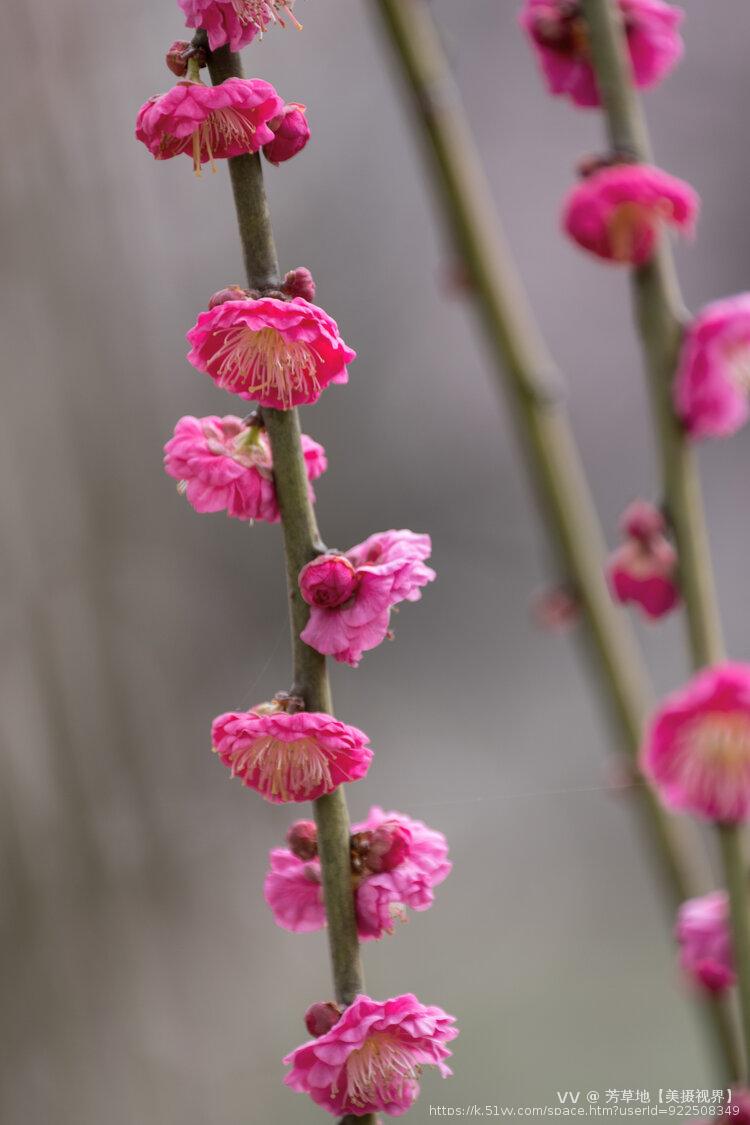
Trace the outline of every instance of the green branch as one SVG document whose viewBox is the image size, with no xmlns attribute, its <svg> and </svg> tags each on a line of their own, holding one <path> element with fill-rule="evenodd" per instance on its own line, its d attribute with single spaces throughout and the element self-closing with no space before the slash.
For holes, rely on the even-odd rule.
<svg viewBox="0 0 750 1125">
<path fill-rule="evenodd" d="M 675 272 L 673 257 L 666 237 L 662 237 L 652 261 L 633 271 L 634 310 L 641 337 L 660 452 L 664 497 L 679 555 L 679 578 L 685 604 L 693 663 L 696 668 L 722 660 L 724 647 L 700 486 L 692 450 L 673 408 L 672 386 L 686 315 Z M 591 55 L 603 104 L 609 141 L 613 149 L 631 152 L 641 162 L 653 161 L 644 114 L 631 78 L 631 70 L 620 12 L 609 0 L 582 0 L 582 8 L 588 25 Z"/>
<path fill-rule="evenodd" d="M 517 433 L 545 526 L 561 570 L 574 589 L 582 607 L 591 663 L 608 704 L 618 742 L 632 761 L 640 746 L 644 714 L 651 702 L 634 639 L 621 614 L 614 607 L 603 576 L 603 538 L 559 388 L 559 377 L 531 311 L 516 268 L 508 249 L 427 0 L 372 0 L 412 101 L 446 230 L 470 281 L 470 295 L 480 319 L 496 375 L 514 411 Z M 633 789 L 647 845 L 656 858 L 672 908 L 696 892 L 695 879 L 673 820 L 667 816 L 652 791 L 644 786 Z M 720 1054 L 734 1072 L 732 1028 L 721 1005 L 707 1000 L 704 1009 Z"/>
<path fill-rule="evenodd" d="M 302 697 L 308 710 L 332 712 L 332 700 L 325 658 L 299 640 L 309 612 L 299 593 L 298 575 L 303 565 L 320 553 L 321 545 L 314 510 L 309 499 L 297 409 L 282 411 L 263 409 L 263 416 L 272 449 L 275 485 L 282 519 L 290 608 L 294 679 L 293 693 Z M 336 1000 L 346 1006 L 364 989 L 352 887 L 350 852 L 350 826 L 344 786 L 314 802 L 327 922 L 327 929 Z M 278 288 L 281 281 L 259 154 L 231 157 L 229 165 L 241 241 L 249 286 L 254 289 Z M 206 48 L 211 79 L 215 85 L 230 77 L 243 77 L 239 56 L 224 47 L 209 55 L 204 34 L 198 33 L 193 43 Z M 372 1114 L 357 1120 L 372 1125 Z"/>
<path fill-rule="evenodd" d="M 699 479 L 692 450 L 673 408 L 672 388 L 686 315 L 668 239 L 663 234 L 652 260 L 633 271 L 634 312 L 641 339 L 660 454 L 665 503 L 677 545 L 681 591 L 685 605 L 692 662 L 695 669 L 724 659 L 724 643 Z M 604 112 L 611 149 L 629 151 L 641 162 L 653 161 L 646 120 L 633 80 L 620 8 L 610 0 L 580 0 L 588 28 L 591 55 Z M 721 853 L 730 900 L 734 958 L 737 966 L 745 1052 L 744 1066 L 739 1065 L 734 1048 L 729 1056 L 732 1078 L 750 1075 L 750 935 L 747 918 L 747 890 L 744 879 L 740 837 L 737 827 L 719 826 Z"/>
</svg>

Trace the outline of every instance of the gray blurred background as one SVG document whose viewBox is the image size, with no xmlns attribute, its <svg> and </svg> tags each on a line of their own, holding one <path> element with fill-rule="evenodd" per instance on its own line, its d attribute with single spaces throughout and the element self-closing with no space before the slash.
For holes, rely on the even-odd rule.
<svg viewBox="0 0 750 1125">
<path fill-rule="evenodd" d="M 325 936 L 279 932 L 261 898 L 266 857 L 294 817 L 232 784 L 208 749 L 213 714 L 259 702 L 290 683 L 279 530 L 194 514 L 161 470 L 161 449 L 179 415 L 232 411 L 238 407 L 184 361 L 184 334 L 214 289 L 243 280 L 226 169 L 196 182 L 187 158 L 157 165 L 131 135 L 138 104 L 172 83 L 161 56 L 183 27 L 173 0 L 8 0 L 1 129 L 3 404 L 0 420 L 2 630 L 0 824 L 2 1031 L 0 1115 L 5 1125 L 232 1125 L 320 1121 L 318 1110 L 282 1086 L 280 1057 L 306 1037 L 300 1018 L 307 1004 L 330 994 Z M 535 632 L 527 607 L 532 590 L 552 576 L 511 431 L 466 307 L 446 294 L 448 266 L 412 133 L 368 0 L 300 1 L 305 33 L 275 31 L 246 52 L 246 68 L 307 105 L 315 140 L 297 161 L 267 174 L 282 267 L 310 266 L 324 304 L 359 353 L 348 389 L 334 388 L 302 416 L 306 431 L 326 445 L 331 468 L 316 490 L 325 539 L 344 548 L 379 529 L 406 526 L 432 533 L 438 582 L 396 618 L 397 640 L 366 656 L 360 670 L 333 670 L 338 714 L 367 730 L 378 753 L 368 779 L 349 791 L 355 818 L 376 801 L 419 817 L 448 834 L 456 867 L 430 911 L 364 952 L 369 991 L 380 997 L 411 989 L 459 1017 L 452 1082 L 427 1074 L 413 1120 L 427 1121 L 429 1104 L 548 1103 L 556 1089 L 716 1085 L 682 991 L 661 906 L 625 800 L 608 794 L 607 732 L 571 642 Z M 548 99 L 516 24 L 516 0 L 435 0 L 434 6 L 513 246 L 552 347 L 568 378 L 574 423 L 610 540 L 625 502 L 655 492 L 655 465 L 624 274 L 594 265 L 559 237 L 556 216 L 576 158 L 601 146 L 599 115 Z M 747 0 L 687 0 L 687 61 L 648 103 L 660 164 L 695 184 L 705 203 L 696 243 L 678 253 L 690 304 L 750 287 Z M 748 433 L 700 451 L 731 652 L 748 659 Z M 680 620 L 642 633 L 660 690 L 686 677 Z"/>
</svg>

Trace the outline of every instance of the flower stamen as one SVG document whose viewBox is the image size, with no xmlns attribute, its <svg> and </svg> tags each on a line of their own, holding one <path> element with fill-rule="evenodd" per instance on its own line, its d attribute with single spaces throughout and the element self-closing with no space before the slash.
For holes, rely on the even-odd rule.
<svg viewBox="0 0 750 1125">
<path fill-rule="evenodd" d="M 258 787 L 260 791 L 285 802 L 293 798 L 293 794 L 303 791 L 310 792 L 324 785 L 327 791 L 334 789 L 328 758 L 314 740 L 304 738 L 292 741 L 279 740 L 269 735 L 256 741 L 236 754 L 231 763 L 232 776 L 244 776 L 258 771 Z"/>
<path fill-rule="evenodd" d="M 411 1083 L 417 1081 L 421 1073 L 421 1066 L 415 1064 L 402 1043 L 395 1037 L 386 1033 L 374 1033 L 368 1037 L 362 1047 L 350 1054 L 346 1063 L 347 1097 L 353 1106 L 362 1107 L 401 1101 L 408 1093 Z M 332 1095 L 338 1093 L 334 1085 Z"/>
<path fill-rule="evenodd" d="M 286 341 L 275 329 L 268 327 L 256 330 L 240 325 L 226 332 L 221 347 L 211 356 L 211 362 L 220 361 L 217 369 L 218 385 L 232 390 L 239 384 L 248 395 L 266 396 L 276 393 L 286 408 L 291 407 L 294 392 L 309 383 L 316 394 L 321 390 L 317 374 L 320 355 L 306 343 L 299 341 Z"/>
</svg>

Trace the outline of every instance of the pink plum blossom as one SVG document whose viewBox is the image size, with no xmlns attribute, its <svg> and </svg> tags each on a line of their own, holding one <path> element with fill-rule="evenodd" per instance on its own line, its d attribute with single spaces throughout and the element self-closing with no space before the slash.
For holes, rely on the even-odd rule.
<svg viewBox="0 0 750 1125">
<path fill-rule="evenodd" d="M 530 39 L 544 74 L 550 94 L 568 96 L 579 107 L 593 107 L 601 104 L 590 54 L 587 28 L 579 0 L 525 0 L 519 19 Z M 679 31 L 684 12 L 675 5 L 659 0 L 619 0 L 635 85 L 641 88 L 652 87 L 669 74 L 682 56 L 683 44 Z"/>
<path fill-rule="evenodd" d="M 434 887 L 443 882 L 451 870 L 447 842 L 443 834 L 403 814 L 372 807 L 367 820 L 352 826 L 352 870 L 358 930 L 361 940 L 377 940 L 393 932 L 395 921 L 406 919 L 406 908 L 423 912 L 434 902 Z M 308 822 L 301 822 L 304 827 L 293 826 L 288 837 L 289 849 L 274 849 L 270 854 L 270 869 L 265 880 L 264 893 L 278 926 L 294 932 L 306 932 L 324 927 L 326 923 L 319 859 L 312 851 Z"/>
<path fill-rule="evenodd" d="M 280 704 L 265 704 L 247 712 L 230 712 L 215 718 L 212 727 L 212 744 L 221 761 L 247 786 L 259 792 L 266 800 L 276 803 L 308 801 L 332 792 L 342 783 L 359 780 L 366 775 L 372 756 L 368 738 L 363 732 L 324 713 L 282 710 Z"/>
<path fill-rule="evenodd" d="M 186 358 L 200 371 L 209 375 L 217 385 L 244 399 L 258 401 L 261 406 L 285 410 L 297 405 L 315 402 L 329 383 L 347 383 L 348 377 L 347 364 L 356 359 L 356 353 L 345 344 L 334 321 L 324 310 L 300 297 L 286 301 L 269 296 L 256 299 L 229 300 L 201 313 L 187 337 L 192 349 Z"/>
<path fill-rule="evenodd" d="M 746 423 L 750 410 L 750 293 L 744 293 L 711 303 L 703 309 L 688 327 L 682 347 L 674 386 L 676 410 L 691 438 L 724 437 L 733 434 Z"/>
<path fill-rule="evenodd" d="M 564 229 L 572 239 L 589 252 L 608 261 L 641 265 L 647 262 L 653 254 L 662 225 L 669 225 L 687 235 L 692 233 L 699 209 L 699 198 L 690 185 L 650 165 L 623 163 L 602 167 L 592 172 L 570 191 L 564 205 L 562 220 Z"/>
<path fill-rule="evenodd" d="M 621 527 L 625 540 L 610 556 L 607 563 L 607 577 L 613 597 L 622 604 L 632 603 L 640 606 L 646 617 L 654 620 L 663 617 L 679 604 L 680 594 L 676 580 L 677 564 L 677 552 L 665 536 L 666 524 L 662 513 L 651 504 L 644 501 L 634 501 L 622 516 Z"/>
<path fill-rule="evenodd" d="M 233 52 L 240 50 L 274 23 L 285 26 L 285 15 L 296 27 L 301 28 L 292 11 L 294 0 L 178 0 L 186 18 L 186 26 L 193 28 L 202 28 L 208 33 L 209 47 L 213 51 L 227 43 Z"/>
<path fill-rule="evenodd" d="M 675 930 L 675 936 L 680 948 L 680 963 L 683 970 L 693 981 L 713 994 L 723 993 L 734 984 L 736 979 L 731 944 L 728 895 L 723 889 L 684 902 L 679 908 Z"/>
<path fill-rule="evenodd" d="M 318 857 L 308 860 L 302 860 L 286 848 L 275 848 L 269 853 L 270 867 L 264 882 L 264 896 L 273 913 L 277 925 L 286 930 L 296 933 L 314 932 L 326 926 L 326 916 L 323 895 L 320 861 Z"/>
<path fill-rule="evenodd" d="M 408 1111 L 419 1094 L 419 1077 L 425 1065 L 436 1065 L 444 1078 L 452 1074 L 445 1061 L 452 1053 L 445 1045 L 456 1037 L 455 1019 L 437 1007 L 425 1006 L 411 993 L 381 1002 L 360 994 L 330 1029 L 321 1036 L 302 1045 L 283 1059 L 292 1068 L 284 1081 L 295 1091 L 308 1094 L 315 1103 L 337 1117 L 382 1112 L 396 1117 Z"/>
<path fill-rule="evenodd" d="M 682 689 L 665 698 L 652 718 L 641 753 L 641 767 L 667 805 L 715 822 L 740 823 L 750 817 L 750 665 L 726 662 L 700 671 Z"/>
<path fill-rule="evenodd" d="M 269 83 L 259 79 L 243 79 L 232 77 L 214 87 L 190 80 L 180 81 L 167 93 L 150 98 L 139 110 L 136 125 L 136 136 L 157 160 L 165 160 L 184 153 L 192 158 L 196 175 L 200 175 L 202 164 L 210 162 L 215 171 L 215 160 L 255 152 L 275 138 L 268 123 L 284 113 L 284 102 Z"/>
<path fill-rule="evenodd" d="M 291 103 L 286 106 L 281 120 L 271 122 L 271 127 L 274 134 L 273 140 L 263 146 L 263 154 L 270 163 L 277 165 L 292 158 L 305 147 L 310 137 L 310 130 L 305 113 L 306 106 L 295 103 Z"/>
<path fill-rule="evenodd" d="M 310 618 L 301 635 L 302 640 L 320 653 L 333 656 L 336 660 L 356 667 L 364 652 L 380 644 L 388 634 L 391 608 L 403 600 L 414 601 L 421 597 L 421 588 L 436 577 L 434 571 L 424 564 L 431 552 L 430 537 L 406 530 L 392 531 L 375 534 L 342 555 L 322 556 L 306 566 L 300 574 L 300 587 L 304 598 L 311 606 Z M 347 561 L 354 570 L 353 579 L 346 568 Z M 351 591 L 347 599 L 342 602 L 343 592 Z M 332 575 L 328 583 L 321 576 Z"/>
<path fill-rule="evenodd" d="M 229 517 L 247 521 L 259 520 L 271 523 L 279 522 L 280 516 L 273 475 L 273 461 L 268 437 L 260 427 L 245 424 L 239 417 L 229 415 L 224 417 L 212 416 L 197 418 L 188 415 L 178 421 L 173 436 L 165 446 L 165 471 L 176 480 L 192 506 L 198 513 L 225 511 Z M 328 468 L 324 448 L 303 433 L 301 437 L 306 472 L 310 482 L 316 479 Z M 315 498 L 311 487 L 309 493 L 312 502 Z"/>
</svg>

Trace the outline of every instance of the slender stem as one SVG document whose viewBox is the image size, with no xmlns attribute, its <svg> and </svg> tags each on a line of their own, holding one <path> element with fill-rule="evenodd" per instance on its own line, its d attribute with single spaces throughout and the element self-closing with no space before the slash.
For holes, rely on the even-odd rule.
<svg viewBox="0 0 750 1125">
<path fill-rule="evenodd" d="M 505 240 L 427 0 L 372 0 L 414 105 L 446 229 L 466 272 L 497 376 L 515 412 L 517 431 L 547 531 L 562 570 L 575 589 L 583 610 L 592 663 L 601 683 L 623 751 L 634 758 L 640 745 L 643 716 L 651 701 L 637 648 L 623 617 L 613 607 L 603 576 L 603 538 L 560 393 L 559 378 L 534 318 Z M 685 854 L 684 842 L 649 788 L 634 788 L 646 843 L 656 857 L 671 907 L 695 893 L 695 878 Z M 722 1006 L 709 1001 L 703 1006 L 719 1053 L 729 1071 L 734 1072 L 732 1027 Z"/>
<path fill-rule="evenodd" d="M 662 235 L 652 260 L 633 271 L 633 295 L 635 316 L 640 332 L 660 452 L 665 500 L 678 548 L 681 589 L 686 609 L 689 643 L 695 669 L 724 659 L 724 643 L 699 479 L 693 454 L 673 407 L 672 388 L 686 315 L 668 239 Z M 639 161 L 650 162 L 653 158 L 645 115 L 633 81 L 621 8 L 611 0 L 580 0 L 588 28 L 590 53 L 603 105 L 609 141 L 613 149 L 629 152 Z M 722 860 L 731 903 L 733 951 L 738 973 L 745 1059 L 739 1072 L 750 1078 L 747 1059 L 750 1052 L 750 933 L 747 916 L 747 898 L 739 828 L 719 825 Z"/>
<path fill-rule="evenodd" d="M 745 1055 L 742 1077 L 746 1083 L 750 1075 L 750 918 L 748 914 L 748 891 L 745 860 L 743 855 L 741 827 L 735 824 L 719 824 L 718 831 L 729 899 L 732 940 L 735 969 L 738 980 L 738 987 L 745 1045 Z"/>
<path fill-rule="evenodd" d="M 614 608 L 603 577 L 603 539 L 559 390 L 559 378 L 534 320 L 489 197 L 483 173 L 426 0 L 374 0 L 412 97 L 431 162 L 447 229 L 470 279 L 471 291 L 498 375 L 514 408 L 522 449 L 535 485 L 545 524 L 565 576 L 570 580 L 582 605 L 596 671 L 601 679 L 624 751 L 635 756 L 641 740 L 643 716 L 650 700 L 635 642 L 621 615 Z M 662 853 L 673 880 L 672 894 L 681 899 L 690 881 L 683 859 L 671 837 L 672 825 L 644 789 L 644 793 L 655 834 L 663 839 Z"/>
<path fill-rule="evenodd" d="M 651 262 L 633 271 L 633 290 L 635 314 L 641 336 L 659 444 L 665 500 L 678 549 L 681 587 L 686 609 L 690 646 L 695 668 L 723 659 L 723 640 L 700 486 L 694 456 L 672 405 L 672 385 L 686 314 L 675 272 L 673 257 L 668 241 L 663 237 Z M 609 0 L 582 0 L 582 8 L 588 25 L 591 54 L 604 109 L 611 148 L 631 152 L 640 162 L 652 161 L 651 145 L 641 103 L 632 81 L 630 65 L 620 8 Z"/>
<path fill-rule="evenodd" d="M 332 700 L 325 658 L 304 644 L 299 637 L 307 619 L 308 609 L 300 597 L 297 579 L 301 567 L 321 551 L 315 514 L 309 499 L 297 410 L 266 410 L 262 411 L 272 450 L 275 481 L 282 521 L 289 593 L 294 675 L 293 692 L 302 696 L 308 710 L 332 712 Z M 328 936 L 336 999 L 346 1006 L 364 989 L 351 880 L 349 815 L 343 786 L 314 802 L 327 920 Z M 255 154 L 230 158 L 229 165 L 249 286 L 259 289 L 279 286 L 279 269 L 259 156 Z M 229 77 L 243 77 L 239 56 L 224 47 L 207 56 L 211 78 L 215 85 Z M 205 47 L 205 41 L 199 33 L 194 42 Z M 371 1114 L 359 1120 L 372 1123 Z"/>
</svg>

